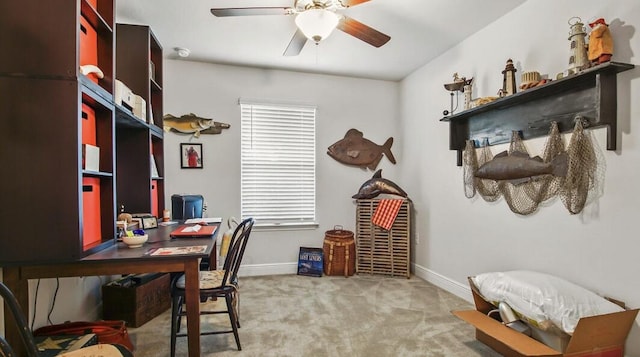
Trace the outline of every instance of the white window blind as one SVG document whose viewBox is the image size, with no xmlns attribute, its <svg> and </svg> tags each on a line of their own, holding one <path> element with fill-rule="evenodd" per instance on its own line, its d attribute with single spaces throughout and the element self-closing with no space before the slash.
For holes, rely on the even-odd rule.
<svg viewBox="0 0 640 357">
<path fill-rule="evenodd" d="M 315 107 L 252 103 L 241 102 L 241 217 L 253 217 L 256 221 L 256 225 L 299 225 L 315 223 Z"/>
</svg>

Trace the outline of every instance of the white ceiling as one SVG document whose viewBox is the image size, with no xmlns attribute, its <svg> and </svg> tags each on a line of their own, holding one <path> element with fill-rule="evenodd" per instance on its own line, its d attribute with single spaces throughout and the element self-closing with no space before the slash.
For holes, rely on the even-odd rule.
<svg viewBox="0 0 640 357">
<path fill-rule="evenodd" d="M 384 46 L 376 48 L 345 33 L 337 30 L 317 46 L 309 40 L 299 56 L 285 58 L 282 54 L 296 30 L 293 16 L 265 16 L 213 17 L 210 8 L 266 6 L 292 7 L 295 0 L 117 0 L 116 21 L 120 23 L 145 24 L 150 26 L 163 47 L 165 58 L 178 58 L 175 47 L 186 47 L 192 52 L 187 60 L 299 71 L 388 80 L 399 80 L 527 0 L 374 0 L 346 9 L 343 13 L 390 36 L 391 40 Z"/>
</svg>

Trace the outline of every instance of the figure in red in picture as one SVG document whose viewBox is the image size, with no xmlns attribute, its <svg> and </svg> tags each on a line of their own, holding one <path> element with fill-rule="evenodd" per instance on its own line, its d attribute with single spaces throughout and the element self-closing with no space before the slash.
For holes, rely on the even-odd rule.
<svg viewBox="0 0 640 357">
<path fill-rule="evenodd" d="M 200 158 L 198 152 L 191 145 L 186 151 L 186 152 L 188 167 L 198 167 L 200 163 Z"/>
<path fill-rule="evenodd" d="M 595 64 L 599 64 L 610 61 L 613 53 L 613 41 L 608 26 L 603 18 L 599 18 L 589 24 L 591 31 L 589 36 L 588 57 L 591 62 Z"/>
</svg>

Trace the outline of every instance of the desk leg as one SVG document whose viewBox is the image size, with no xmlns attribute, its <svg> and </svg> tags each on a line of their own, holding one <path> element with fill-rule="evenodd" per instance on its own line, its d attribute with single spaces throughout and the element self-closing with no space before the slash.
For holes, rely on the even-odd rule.
<svg viewBox="0 0 640 357">
<path fill-rule="evenodd" d="M 29 321 L 28 288 L 28 280 L 20 278 L 20 268 L 16 267 L 5 267 L 3 270 L 3 283 L 11 290 L 19 304 L 27 321 Z M 20 332 L 15 320 L 8 307 L 5 302 L 4 307 L 4 316 L 5 338 L 14 351 L 17 356 L 26 355 L 26 347 L 21 337 Z"/>
<path fill-rule="evenodd" d="M 200 357 L 200 316 L 199 280 L 199 264 L 197 259 L 191 259 L 185 263 L 185 295 L 187 314 L 188 351 L 190 357 Z"/>
</svg>

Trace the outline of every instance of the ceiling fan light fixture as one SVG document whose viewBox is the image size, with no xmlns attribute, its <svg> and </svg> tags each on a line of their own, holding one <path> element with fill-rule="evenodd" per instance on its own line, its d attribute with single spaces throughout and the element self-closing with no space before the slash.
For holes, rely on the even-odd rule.
<svg viewBox="0 0 640 357">
<path fill-rule="evenodd" d="M 327 38 L 337 26 L 339 21 L 337 13 L 324 9 L 310 9 L 298 14 L 295 19 L 295 23 L 308 39 L 312 40 L 317 43 Z"/>
</svg>

